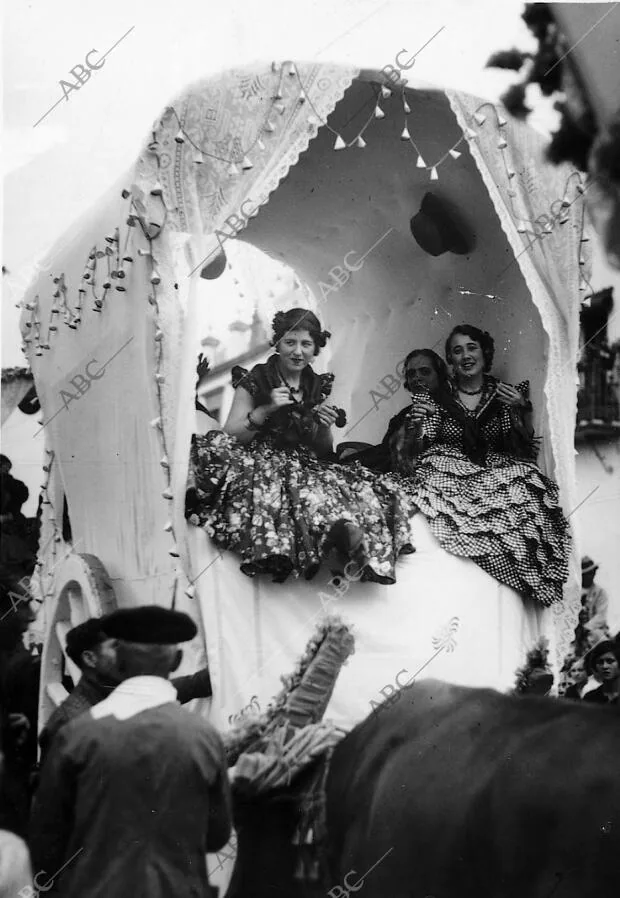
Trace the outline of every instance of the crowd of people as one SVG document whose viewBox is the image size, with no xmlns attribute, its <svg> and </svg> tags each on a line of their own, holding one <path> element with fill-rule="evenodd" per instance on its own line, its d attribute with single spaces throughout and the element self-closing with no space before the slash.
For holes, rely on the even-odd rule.
<svg viewBox="0 0 620 898">
<path fill-rule="evenodd" d="M 82 672 L 79 681 L 47 721 L 37 739 L 40 660 L 26 649 L 22 639 L 33 618 L 31 594 L 9 571 L 0 577 L 0 858 L 0 895 L 18 896 L 34 882 L 37 888 L 58 895 L 77 895 L 88 881 L 90 895 L 123 895 L 133 893 L 143 894 L 145 876 L 153 881 L 148 895 L 161 895 L 162 882 L 181 881 L 188 883 L 180 895 L 206 894 L 205 852 L 219 850 L 229 838 L 231 825 L 229 787 L 221 737 L 200 717 L 177 706 L 212 694 L 209 669 L 168 680 L 182 659 L 177 645 L 195 637 L 197 628 L 188 616 L 151 605 L 85 621 L 67 632 L 66 653 Z M 36 871 L 45 871 L 45 889 L 36 877 Z M 62 890 L 55 880 L 62 867 Z M 93 892 L 93 877 L 100 883 Z"/>
<path fill-rule="evenodd" d="M 586 555 L 581 562 L 582 587 L 581 592 L 581 608 L 570 649 L 562 667 L 558 692 L 567 698 L 603 704 L 619 705 L 618 695 L 620 688 L 620 631 L 612 637 L 608 623 L 609 598 L 606 592 L 595 580 L 598 565 Z"/>
</svg>

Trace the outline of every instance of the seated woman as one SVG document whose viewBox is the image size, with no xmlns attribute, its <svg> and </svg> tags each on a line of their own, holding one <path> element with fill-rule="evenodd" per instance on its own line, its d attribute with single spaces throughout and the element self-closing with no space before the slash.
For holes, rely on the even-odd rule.
<svg viewBox="0 0 620 898">
<path fill-rule="evenodd" d="M 333 464 L 331 425 L 345 423 L 345 414 L 327 401 L 333 385 L 333 374 L 317 375 L 309 365 L 329 336 L 311 311 L 298 308 L 276 314 L 273 321 L 275 354 L 249 371 L 236 366 L 231 372 L 236 394 L 223 431 L 193 436 L 186 513 L 192 523 L 202 526 L 218 546 L 237 552 L 242 558 L 241 570 L 250 576 L 269 572 L 281 583 L 292 573 L 311 579 L 332 547 L 365 568 L 361 578 L 387 584 L 395 582 L 394 567 L 399 553 L 411 551 L 409 518 L 416 511 L 411 500 L 388 478 L 375 474 L 358 465 L 346 466 Z"/>
<path fill-rule="evenodd" d="M 347 443 L 338 447 L 339 458 L 348 463 L 356 461 L 374 470 L 388 472 L 393 469 L 395 458 L 400 458 L 404 450 L 404 429 L 410 404 L 390 419 L 387 431 L 381 443 L 347 455 L 340 454 L 342 448 L 346 451 Z M 448 372 L 446 364 L 432 349 L 415 349 L 408 354 L 404 361 L 403 370 L 405 380 L 404 385 L 411 395 L 419 398 L 420 388 L 427 390 L 431 395 L 448 384 Z"/>
<path fill-rule="evenodd" d="M 443 548 L 456 555 L 471 558 L 498 581 L 547 606 L 562 599 L 562 587 L 567 578 L 570 537 L 568 524 L 558 503 L 558 487 L 541 473 L 535 462 L 537 451 L 536 442 L 525 418 L 531 407 L 528 398 L 529 382 L 513 387 L 490 375 L 495 345 L 489 334 L 467 324 L 455 328 L 446 341 L 446 360 L 453 366 L 454 382 L 447 388 L 414 400 L 407 416 L 407 456 L 397 466 L 406 476 L 401 481 L 424 515 Z"/>
</svg>

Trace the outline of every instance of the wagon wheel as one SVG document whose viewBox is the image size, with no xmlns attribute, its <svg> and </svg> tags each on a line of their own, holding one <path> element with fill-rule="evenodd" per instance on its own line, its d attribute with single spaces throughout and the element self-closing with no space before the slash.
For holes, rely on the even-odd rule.
<svg viewBox="0 0 620 898">
<path fill-rule="evenodd" d="M 66 637 L 69 630 L 90 618 L 100 616 L 114 610 L 116 606 L 115 595 L 105 568 L 96 556 L 88 554 L 71 554 L 58 566 L 55 578 L 57 585 L 53 609 L 49 620 L 42 658 L 39 724 L 42 727 L 55 709 L 69 694 L 68 690 L 77 684 L 81 674 L 79 668 L 65 655 Z"/>
</svg>

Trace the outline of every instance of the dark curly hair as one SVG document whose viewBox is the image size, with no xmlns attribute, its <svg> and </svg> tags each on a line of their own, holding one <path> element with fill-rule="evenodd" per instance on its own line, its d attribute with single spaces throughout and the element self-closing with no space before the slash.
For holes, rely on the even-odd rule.
<svg viewBox="0 0 620 898">
<path fill-rule="evenodd" d="M 449 379 L 449 374 L 446 364 L 440 356 L 431 349 L 423 348 L 413 350 L 405 357 L 403 365 L 403 371 L 405 371 L 410 360 L 421 355 L 427 357 L 430 361 L 433 368 L 437 376 L 439 385 L 442 387 L 446 385 Z"/>
<path fill-rule="evenodd" d="M 315 345 L 314 356 L 318 355 L 320 349 L 326 345 L 327 339 L 331 336 L 330 332 L 322 329 L 318 317 L 310 310 L 297 307 L 284 312 L 279 310 L 275 315 L 272 322 L 273 336 L 270 345 L 275 346 L 287 333 L 301 329 L 308 331 Z"/>
<path fill-rule="evenodd" d="M 460 334 L 469 337 L 480 345 L 483 355 L 485 372 L 490 371 L 493 363 L 495 347 L 494 341 L 489 333 L 471 325 L 463 324 L 454 328 L 450 333 L 445 344 L 445 356 L 448 364 L 452 364 L 451 353 L 451 341 L 455 335 Z"/>
</svg>

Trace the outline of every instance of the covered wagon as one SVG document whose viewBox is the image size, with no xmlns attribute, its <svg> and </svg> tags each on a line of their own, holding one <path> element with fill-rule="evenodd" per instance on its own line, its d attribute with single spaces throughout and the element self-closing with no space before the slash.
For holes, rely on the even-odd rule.
<svg viewBox="0 0 620 898">
<path fill-rule="evenodd" d="M 195 408 L 195 373 L 201 335 L 197 326 L 198 304 L 218 305 L 218 282 L 230 240 L 243 241 L 291 267 L 308 290 L 307 300 L 334 336 L 317 363 L 335 373 L 334 400 L 349 413 L 342 441 L 374 443 L 380 440 L 390 417 L 403 405 L 401 360 L 412 348 L 439 348 L 453 325 L 468 322 L 490 331 L 496 340 L 496 372 L 510 384 L 529 377 L 543 472 L 557 481 L 566 516 L 574 506 L 575 361 L 578 345 L 578 310 L 587 290 L 588 257 L 580 174 L 543 163 L 544 139 L 491 103 L 454 91 L 411 87 L 396 74 L 288 60 L 229 71 L 195 84 L 163 109 L 132 169 L 60 239 L 23 300 L 22 334 L 41 404 L 46 447 L 42 530 L 35 585 L 43 600 L 46 628 L 41 695 L 42 725 L 77 674 L 63 650 L 67 628 L 112 608 L 155 603 L 188 611 L 199 623 L 200 636 L 185 654 L 187 672 L 208 661 L 215 694 L 203 711 L 220 728 L 252 701 L 266 707 L 326 611 L 336 610 L 355 632 L 355 652 L 340 675 L 326 714 L 347 729 L 362 719 L 396 677 L 432 676 L 459 684 L 509 689 L 526 650 L 542 635 L 549 637 L 556 660 L 566 652 L 578 605 L 577 567 L 574 562 L 562 604 L 546 609 L 496 581 L 472 562 L 444 552 L 420 513 L 411 520 L 415 552 L 398 560 L 396 585 L 335 580 L 327 566 L 313 581 L 245 577 L 234 555 L 218 550 L 202 530 L 185 520 L 185 497 L 191 434 L 212 425 Z M 411 223 L 429 193 L 439 200 L 468 235 L 465 249 L 432 254 L 414 239 Z"/>
</svg>

